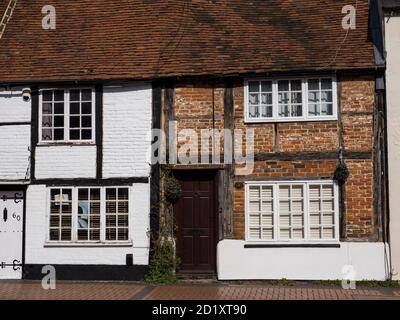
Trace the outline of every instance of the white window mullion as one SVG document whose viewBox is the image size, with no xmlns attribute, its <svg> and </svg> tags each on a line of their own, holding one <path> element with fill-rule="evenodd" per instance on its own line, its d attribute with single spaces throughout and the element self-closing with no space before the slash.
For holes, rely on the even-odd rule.
<svg viewBox="0 0 400 320">
<path fill-rule="evenodd" d="M 280 240 L 280 220 L 279 199 L 279 188 L 278 184 L 273 184 L 274 203 L 275 209 L 274 215 L 275 221 L 275 240 Z"/>
<path fill-rule="evenodd" d="M 334 225 L 335 231 L 335 240 L 339 240 L 340 236 L 339 228 L 340 230 L 339 221 L 339 203 L 338 190 L 338 186 L 336 183 L 333 185 L 334 195 L 334 221 L 335 227 Z"/>
<path fill-rule="evenodd" d="M 92 93 L 92 113 L 91 118 L 92 116 L 92 132 L 91 141 L 95 143 L 96 141 L 96 120 L 95 122 L 96 116 L 96 90 L 97 89 L 93 88 Z"/>
<path fill-rule="evenodd" d="M 43 112 L 43 105 L 42 90 L 39 90 L 38 94 L 39 96 L 39 114 L 38 119 L 39 117 L 38 129 L 39 127 L 38 140 L 40 142 L 42 142 L 42 132 Z"/>
<path fill-rule="evenodd" d="M 307 241 L 309 240 L 309 210 L 308 206 L 309 192 L 309 184 L 307 183 L 306 182 L 303 186 L 303 209 L 304 229 L 304 240 Z"/>
<path fill-rule="evenodd" d="M 70 123 L 69 96 L 69 89 L 65 89 L 64 94 L 64 99 L 65 103 L 64 110 L 64 137 L 67 142 L 70 141 L 70 132 L 69 127 Z"/>
<path fill-rule="evenodd" d="M 75 242 L 77 241 L 77 237 L 78 221 L 78 188 L 73 188 L 72 191 L 72 241 Z"/>
<path fill-rule="evenodd" d="M 273 100 L 272 102 L 273 114 L 273 118 L 276 119 L 277 119 L 278 115 L 278 95 L 277 84 L 277 80 L 274 80 L 272 83 Z"/>
<path fill-rule="evenodd" d="M 107 198 L 105 196 L 106 190 L 104 186 L 100 191 L 100 239 L 103 243 L 105 241 L 106 237 L 106 227 L 105 229 L 106 223 L 106 203 L 105 199 Z"/>
<path fill-rule="evenodd" d="M 302 79 L 302 107 L 303 117 L 304 119 L 308 119 L 308 86 L 307 79 Z"/>
</svg>

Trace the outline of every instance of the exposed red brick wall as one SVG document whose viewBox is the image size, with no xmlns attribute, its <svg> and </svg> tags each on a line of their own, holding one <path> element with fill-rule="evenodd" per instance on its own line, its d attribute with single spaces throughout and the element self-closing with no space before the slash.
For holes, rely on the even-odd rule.
<svg viewBox="0 0 400 320">
<path fill-rule="evenodd" d="M 348 239 L 366 239 L 372 236 L 373 230 L 373 164 L 371 160 L 360 160 L 356 161 L 346 161 L 350 174 L 350 175 L 346 184 L 346 217 L 347 223 L 346 234 Z"/>
<path fill-rule="evenodd" d="M 238 78 L 235 82 L 234 95 L 234 125 L 236 129 L 253 128 L 255 133 L 254 148 L 255 154 L 264 153 L 282 152 L 287 153 L 310 152 L 338 152 L 340 138 L 339 121 L 248 124 L 244 122 L 244 97 L 243 80 Z M 342 113 L 341 120 L 343 128 L 343 144 L 345 151 L 364 152 L 371 152 L 372 158 L 373 139 L 374 78 L 365 76 L 346 76 L 338 79 L 338 91 L 340 108 Z M 345 208 L 347 225 L 346 232 L 348 239 L 365 240 L 372 239 L 374 215 L 373 208 L 373 160 L 346 160 L 351 175 L 350 176 L 346 185 L 346 195 Z M 212 118 L 213 86 L 212 81 L 201 81 L 193 80 L 176 83 L 175 96 L 175 116 L 178 122 L 178 130 L 184 128 L 195 129 L 200 137 L 200 129 L 212 128 L 213 124 Z M 264 179 L 283 178 L 332 177 L 338 163 L 338 159 L 322 160 L 274 161 L 257 161 L 254 165 L 254 171 L 247 179 Z M 234 196 L 233 237 L 237 239 L 244 239 L 245 230 L 244 201 L 244 188 L 234 188 Z M 223 82 L 214 82 L 214 128 L 223 129 L 224 125 L 223 116 L 224 108 L 223 104 L 224 90 Z M 237 180 L 246 180 L 246 177 L 237 177 Z"/>
</svg>

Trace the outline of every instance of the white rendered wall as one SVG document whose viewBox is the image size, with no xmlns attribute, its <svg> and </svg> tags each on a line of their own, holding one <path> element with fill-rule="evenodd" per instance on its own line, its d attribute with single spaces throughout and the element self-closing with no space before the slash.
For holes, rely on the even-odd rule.
<svg viewBox="0 0 400 320">
<path fill-rule="evenodd" d="M 149 176 L 150 170 L 151 119 L 152 105 L 152 89 L 151 84 L 131 84 L 122 86 L 111 86 L 103 88 L 103 178 L 138 177 Z"/>
<path fill-rule="evenodd" d="M 96 146 L 86 145 L 81 146 L 77 145 L 73 146 L 66 145 L 64 146 L 36 146 L 35 169 L 35 178 L 38 179 L 65 178 L 63 179 L 86 178 L 96 178 Z"/>
<path fill-rule="evenodd" d="M 123 247 L 113 246 L 102 246 L 99 243 L 96 247 L 84 246 L 71 246 L 67 247 L 57 246 L 48 246 L 47 238 L 48 228 L 47 188 L 43 185 L 32 185 L 28 187 L 26 203 L 26 264 L 67 264 L 94 265 L 98 264 L 103 265 L 126 265 L 126 254 L 133 254 L 133 263 L 136 265 L 147 265 L 149 252 L 149 239 L 147 234 L 149 227 L 150 199 L 150 193 L 149 184 L 133 184 L 130 190 L 130 206 L 129 229 L 130 238 L 132 245 Z"/>
<path fill-rule="evenodd" d="M 0 89 L 0 123 L 29 122 L 31 119 L 31 101 L 25 103 L 22 98 L 22 86 L 17 88 L 12 88 L 4 90 Z"/>
<path fill-rule="evenodd" d="M 344 266 L 353 266 L 355 273 L 355 280 L 386 280 L 384 252 L 384 243 L 358 243 L 354 242 L 342 243 L 340 248 L 244 248 L 245 242 L 240 240 L 224 240 L 219 242 L 217 249 L 218 280 L 248 280 L 275 279 L 306 280 L 334 280 L 343 279 L 345 274 L 341 272 Z"/>
<path fill-rule="evenodd" d="M 31 115 L 31 103 L 23 101 L 21 92 L 22 88 L 14 88 L 5 90 L 0 88 L 0 183 L 10 183 L 14 181 L 29 179 L 30 135 L 30 124 L 25 124 L 21 125 L 17 123 L 25 123 L 30 121 Z"/>
<path fill-rule="evenodd" d="M 0 126 L 0 183 L 3 182 L 29 179 L 30 151 L 29 152 L 30 142 L 30 125 L 8 125 L 6 126 Z"/>
<path fill-rule="evenodd" d="M 392 17 L 389 19 L 385 19 L 386 23 L 385 29 L 386 35 L 385 34 L 387 57 L 387 69 L 386 73 L 387 93 L 387 113 L 388 135 L 389 182 L 390 227 L 390 239 L 393 275 L 394 279 L 400 280 L 400 185 L 400 17 Z"/>
</svg>

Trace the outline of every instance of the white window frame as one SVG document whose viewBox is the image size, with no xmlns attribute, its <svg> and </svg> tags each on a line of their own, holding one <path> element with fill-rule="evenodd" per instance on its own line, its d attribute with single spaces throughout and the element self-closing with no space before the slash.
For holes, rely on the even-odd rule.
<svg viewBox="0 0 400 320">
<path fill-rule="evenodd" d="M 245 123 L 263 123 L 286 122 L 327 121 L 338 120 L 338 110 L 337 80 L 335 75 L 321 75 L 319 76 L 309 76 L 293 77 L 251 78 L 246 78 L 244 81 L 244 119 Z M 279 117 L 278 112 L 278 81 L 283 80 L 302 80 L 302 117 Z M 332 79 L 332 110 L 333 114 L 331 115 L 309 116 L 308 111 L 308 80 L 314 80 L 317 79 Z M 272 81 L 272 117 L 263 117 L 253 118 L 249 117 L 249 88 L 248 84 L 252 81 Z"/>
<path fill-rule="evenodd" d="M 274 244 L 278 245 L 287 244 L 339 244 L 339 210 L 338 187 L 337 183 L 332 180 L 284 180 L 282 181 L 259 181 L 245 182 L 245 242 L 251 244 Z M 304 185 L 304 194 L 303 198 L 304 204 L 304 239 L 293 239 L 283 240 L 278 238 L 279 222 L 279 213 L 277 209 L 279 205 L 279 198 L 278 193 L 279 185 Z M 334 219 L 335 237 L 332 239 L 309 239 L 309 210 L 308 206 L 309 200 L 309 186 L 314 184 L 323 185 L 333 185 L 334 193 Z M 249 217 L 250 212 L 249 207 L 249 192 L 250 186 L 273 186 L 273 203 L 274 239 L 269 240 L 251 239 L 249 235 L 249 230 L 250 226 Z"/>
<path fill-rule="evenodd" d="M 83 87 L 73 87 L 69 88 L 63 87 L 59 87 L 41 88 L 39 91 L 39 102 L 38 137 L 38 141 L 39 145 L 53 145 L 69 143 L 70 144 L 95 144 L 96 127 L 95 100 L 95 87 L 85 86 Z M 77 90 L 81 90 L 90 89 L 92 92 L 92 128 L 91 126 L 92 134 L 92 138 L 84 140 L 71 140 L 70 137 L 70 98 L 70 90 Z M 42 131 L 43 101 L 42 92 L 49 90 L 64 90 L 64 140 L 42 140 Z"/>
<path fill-rule="evenodd" d="M 46 226 L 47 230 L 46 235 L 45 245 L 54 246 L 64 245 L 69 246 L 81 245 L 85 246 L 98 245 L 132 245 L 132 236 L 131 232 L 132 228 L 131 224 L 132 222 L 131 216 L 133 213 L 131 209 L 131 186 L 117 185 L 119 186 L 55 186 L 47 188 L 46 215 Z M 128 188 L 128 240 L 106 240 L 106 189 L 117 189 L 120 188 Z M 78 240 L 78 189 L 100 189 L 100 240 Z M 72 233 L 70 241 L 60 240 L 50 240 L 50 214 L 51 194 L 51 190 L 58 190 L 60 189 L 72 189 Z"/>
</svg>

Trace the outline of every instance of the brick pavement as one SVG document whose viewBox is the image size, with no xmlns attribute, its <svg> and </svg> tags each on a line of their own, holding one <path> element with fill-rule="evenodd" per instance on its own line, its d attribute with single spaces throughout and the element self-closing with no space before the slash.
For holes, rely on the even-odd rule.
<svg viewBox="0 0 400 320">
<path fill-rule="evenodd" d="M 359 288 L 355 290 L 344 290 L 338 287 L 330 286 L 313 286 L 304 284 L 292 286 L 277 286 L 269 284 L 247 284 L 239 285 L 227 283 L 181 283 L 177 285 L 161 286 L 151 286 L 141 283 L 119 282 L 73 282 L 59 281 L 55 290 L 43 290 L 40 282 L 28 281 L 0 281 L 0 300 L 363 300 L 380 299 L 385 300 L 400 299 L 400 289 L 380 288 Z"/>
</svg>

